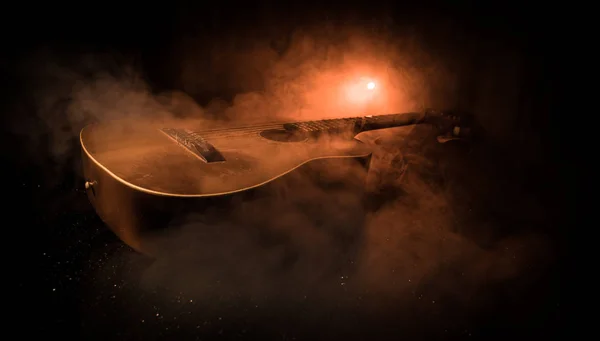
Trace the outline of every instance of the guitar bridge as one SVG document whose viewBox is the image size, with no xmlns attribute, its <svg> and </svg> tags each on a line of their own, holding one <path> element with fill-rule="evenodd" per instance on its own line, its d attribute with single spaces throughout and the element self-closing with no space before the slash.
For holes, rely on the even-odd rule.
<svg viewBox="0 0 600 341">
<path fill-rule="evenodd" d="M 163 133 L 206 163 L 221 162 L 226 161 L 222 154 L 213 146 L 209 143 L 197 133 L 186 129 L 162 128 L 161 131 Z"/>
</svg>

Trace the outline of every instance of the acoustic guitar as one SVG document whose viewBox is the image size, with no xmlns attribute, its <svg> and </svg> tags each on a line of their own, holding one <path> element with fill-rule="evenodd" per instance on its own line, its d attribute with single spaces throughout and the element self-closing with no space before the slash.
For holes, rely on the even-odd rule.
<svg viewBox="0 0 600 341">
<path fill-rule="evenodd" d="M 222 208 L 256 196 L 269 195 L 285 189 L 293 191 L 293 185 L 300 177 L 322 186 L 346 186 L 359 192 L 363 190 L 372 152 L 369 146 L 360 140 L 360 133 L 372 130 L 424 123 L 437 125 L 443 133 L 448 133 L 456 139 L 469 131 L 460 118 L 443 112 L 428 110 L 423 112 L 279 123 L 207 129 L 184 122 L 165 124 L 130 122 L 115 122 L 87 125 L 80 133 L 83 168 L 88 198 L 99 216 L 120 239 L 134 249 L 143 253 L 152 254 L 151 241 L 165 226 L 191 212 L 201 212 L 216 207 Z"/>
</svg>

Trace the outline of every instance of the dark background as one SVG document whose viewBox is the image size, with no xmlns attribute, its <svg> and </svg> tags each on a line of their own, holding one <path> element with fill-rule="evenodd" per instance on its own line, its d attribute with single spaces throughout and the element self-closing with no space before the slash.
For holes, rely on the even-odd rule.
<svg viewBox="0 0 600 341">
<path fill-rule="evenodd" d="M 543 13 L 517 4 L 501 3 L 471 4 L 407 3 L 354 5 L 293 3 L 275 5 L 258 3 L 236 4 L 202 4 L 177 2 L 128 4 L 103 2 L 72 4 L 32 4 L 5 11 L 2 25 L 3 47 L 1 62 L 3 77 L 3 153 L 7 186 L 5 205 L 9 271 L 4 276 L 15 287 L 5 294 L 17 305 L 11 313 L 14 328 L 53 337 L 115 339 L 189 338 L 284 339 L 319 334 L 324 327 L 290 319 L 278 322 L 276 313 L 240 313 L 235 322 L 221 320 L 219 304 L 193 309 L 162 300 L 159 292 L 147 293 L 124 279 L 150 261 L 125 248 L 104 226 L 87 202 L 78 168 L 79 156 L 76 148 L 57 153 L 50 137 L 56 129 L 79 130 L 66 120 L 50 125 L 36 98 L 50 88 L 66 86 L 64 81 L 56 82 L 43 71 L 48 59 L 65 65 L 78 64 L 84 56 L 110 56 L 113 65 L 133 64 L 156 93 L 168 88 L 185 90 L 202 105 L 217 96 L 228 100 L 241 91 L 258 91 L 261 84 L 222 82 L 209 87 L 191 87 L 182 75 L 181 64 L 191 55 L 201 62 L 213 43 L 232 41 L 242 46 L 244 41 L 272 39 L 276 47 L 285 51 L 285 40 L 298 28 L 330 23 L 366 30 L 386 24 L 387 33 L 414 36 L 436 60 L 446 61 L 458 76 L 452 105 L 475 113 L 487 128 L 486 157 L 487 167 L 496 169 L 495 176 L 525 188 L 543 203 L 545 223 L 535 231 L 552 241 L 551 262 L 530 279 L 527 271 L 485 294 L 488 303 L 474 312 L 449 304 L 442 313 L 408 307 L 400 313 L 356 314 L 331 324 L 325 333 L 330 338 L 352 335 L 392 338 L 409 335 L 440 337 L 546 337 L 562 331 L 559 267 L 569 184 L 556 179 L 565 178 L 561 164 L 564 148 L 555 138 L 556 63 L 550 46 L 554 35 L 553 10 L 546 8 Z M 166 315 L 187 314 L 179 326 L 153 317 L 158 305 Z M 462 313 L 466 317 L 457 324 L 439 322 Z M 506 300 L 495 294 L 514 291 L 519 293 Z M 184 47 L 191 40 L 198 46 L 192 53 Z M 113 254 L 129 254 L 115 262 Z M 518 68 L 514 77 L 503 77 Z M 208 63 L 203 72 L 211 74 Z M 76 146 L 76 138 L 67 140 Z"/>
</svg>

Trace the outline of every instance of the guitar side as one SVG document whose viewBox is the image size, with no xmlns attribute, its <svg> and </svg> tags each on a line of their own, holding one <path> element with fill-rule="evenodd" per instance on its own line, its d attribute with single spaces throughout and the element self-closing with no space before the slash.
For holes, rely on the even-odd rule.
<svg viewBox="0 0 600 341">
<path fill-rule="evenodd" d="M 208 209 L 226 209 L 238 201 L 280 192 L 308 179 L 314 184 L 326 186 L 339 182 L 358 191 L 362 191 L 372 151 L 358 140 L 338 138 L 325 140 L 299 139 L 282 139 L 281 129 L 278 125 L 252 130 L 227 130 L 198 132 L 223 155 L 224 160 L 208 163 L 160 131 L 158 126 L 121 125 L 91 125 L 84 128 L 80 135 L 84 173 L 89 199 L 98 214 L 120 239 L 138 251 L 149 254 L 156 253 L 154 242 L 163 228 L 191 213 L 200 213 Z"/>
</svg>

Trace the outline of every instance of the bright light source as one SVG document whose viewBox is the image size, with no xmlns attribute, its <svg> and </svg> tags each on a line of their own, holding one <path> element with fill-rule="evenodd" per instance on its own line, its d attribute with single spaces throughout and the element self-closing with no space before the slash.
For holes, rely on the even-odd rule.
<svg viewBox="0 0 600 341">
<path fill-rule="evenodd" d="M 375 88 L 375 83 L 373 82 L 369 82 L 367 85 L 367 89 L 372 90 Z"/>
</svg>

